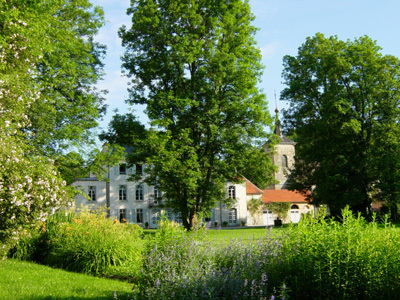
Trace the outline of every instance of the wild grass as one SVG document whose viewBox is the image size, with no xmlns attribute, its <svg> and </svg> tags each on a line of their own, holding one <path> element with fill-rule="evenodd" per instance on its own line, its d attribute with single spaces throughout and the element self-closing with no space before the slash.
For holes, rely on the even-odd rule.
<svg viewBox="0 0 400 300">
<path fill-rule="evenodd" d="M 299 224 L 290 226 L 279 231 L 271 230 L 261 233 L 261 238 L 252 242 L 245 238 L 230 239 L 228 243 L 213 242 L 210 236 L 221 234 L 228 236 L 232 231 L 221 232 L 209 231 L 207 235 L 183 234 L 170 235 L 170 243 L 163 243 L 163 249 L 157 248 L 157 240 L 153 240 L 154 248 L 148 247 L 144 257 L 144 262 L 136 297 L 140 299 L 325 299 L 397 299 L 400 294 L 400 231 L 386 222 L 381 228 L 376 222 L 368 223 L 359 216 L 355 216 L 346 208 L 340 222 L 318 218 L 305 218 Z"/>
<path fill-rule="evenodd" d="M 359 216 L 354 216 L 347 208 L 339 222 L 321 217 L 316 218 L 310 217 L 302 219 L 299 224 L 276 228 L 263 228 L 204 230 L 187 233 L 175 223 L 163 219 L 158 229 L 146 234 L 144 240 L 140 236 L 142 231 L 135 226 L 117 223 L 99 216 L 85 215 L 78 218 L 74 215 L 54 219 L 24 243 L 14 250 L 14 256 L 33 257 L 39 253 L 55 266 L 81 271 L 85 269 L 86 264 L 92 264 L 96 267 L 85 271 L 96 275 L 136 278 L 135 291 L 131 295 L 135 299 L 308 299 L 397 299 L 400 294 L 400 230 L 385 221 L 381 224 L 374 222 L 369 223 Z M 133 260 L 128 253 L 134 249 Z M 105 259 L 108 265 L 102 264 Z"/>
<path fill-rule="evenodd" d="M 132 285 L 125 282 L 114 280 L 101 278 L 54 269 L 33 263 L 20 261 L 12 259 L 8 259 L 0 262 L 0 299 L 5 300 L 35 300 L 86 299 L 98 299 L 103 300 L 114 299 L 114 294 L 119 299 L 132 299 Z"/>
<path fill-rule="evenodd" d="M 105 217 L 103 213 L 95 213 L 84 210 L 78 213 L 57 214 L 49 218 L 47 222 L 26 236 L 11 253 L 12 257 L 26 260 L 30 260 L 57 268 L 99 276 L 123 278 L 134 280 L 140 271 L 142 260 L 142 251 L 144 244 L 141 237 L 142 229 L 136 225 L 123 224 Z"/>
</svg>

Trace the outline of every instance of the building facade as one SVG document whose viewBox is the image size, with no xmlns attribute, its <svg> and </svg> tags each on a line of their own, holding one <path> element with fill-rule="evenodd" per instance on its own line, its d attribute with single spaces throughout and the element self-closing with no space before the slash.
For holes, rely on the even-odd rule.
<svg viewBox="0 0 400 300">
<path fill-rule="evenodd" d="M 276 213 L 269 208 L 271 203 L 290 203 L 290 210 L 283 223 L 293 222 L 297 223 L 300 219 L 301 214 L 313 213 L 314 209 L 300 193 L 285 189 L 290 171 L 294 164 L 295 148 L 295 143 L 282 134 L 278 118 L 275 131 L 280 140 L 271 156 L 274 163 L 277 167 L 277 171 L 274 175 L 277 182 L 266 190 L 260 189 L 243 176 L 243 182 L 236 184 L 226 183 L 226 197 L 234 199 L 232 206 L 228 207 L 222 203 L 218 203 L 210 212 L 211 217 L 202 221 L 211 222 L 213 226 L 241 226 L 245 225 L 252 226 L 264 226 L 273 225 L 277 217 Z M 73 185 L 83 192 L 76 196 L 76 205 L 90 206 L 94 208 L 104 206 L 109 207 L 109 216 L 123 222 L 136 223 L 143 227 L 156 228 L 162 214 L 165 214 L 168 219 L 181 223 L 182 221 L 180 213 L 174 213 L 171 209 L 161 208 L 159 203 L 163 192 L 156 186 L 150 186 L 145 183 L 127 180 L 133 174 L 139 174 L 145 177 L 143 165 L 136 165 L 128 169 L 126 163 L 122 162 L 120 164 L 108 169 L 107 180 L 102 181 L 93 176 L 77 179 Z M 261 199 L 263 204 L 259 212 L 255 215 L 251 215 L 248 209 L 248 202 L 253 199 Z"/>
</svg>

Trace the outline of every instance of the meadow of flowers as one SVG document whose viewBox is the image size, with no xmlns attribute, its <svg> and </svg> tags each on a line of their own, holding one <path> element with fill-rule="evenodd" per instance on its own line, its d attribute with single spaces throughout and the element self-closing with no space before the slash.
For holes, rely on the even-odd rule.
<svg viewBox="0 0 400 300">
<path fill-rule="evenodd" d="M 56 233 L 50 228 L 36 236 L 36 245 L 45 245 L 46 262 L 57 261 L 54 266 L 105 276 L 112 276 L 129 279 L 134 283 L 132 298 L 139 299 L 397 299 L 400 294 L 400 231 L 386 222 L 369 222 L 345 209 L 341 221 L 320 218 L 306 217 L 299 223 L 280 230 L 268 228 L 262 238 L 252 241 L 232 238 L 228 243 L 221 243 L 215 234 L 211 235 L 204 229 L 187 233 L 177 224 L 164 219 L 160 223 L 159 229 L 151 234 L 144 234 L 137 226 L 115 223 L 98 215 L 95 219 L 91 215 L 71 216 L 69 220 L 53 220 L 52 228 L 56 229 Z M 15 249 L 13 255 L 28 258 L 36 255 L 31 249 L 35 243 L 31 241 Z M 100 222 L 102 227 L 98 232 L 94 229 Z M 227 230 L 221 230 L 221 235 L 226 234 Z M 74 243 L 79 243 L 80 247 L 73 247 Z M 101 254 L 96 254 L 96 248 L 100 250 Z"/>
</svg>

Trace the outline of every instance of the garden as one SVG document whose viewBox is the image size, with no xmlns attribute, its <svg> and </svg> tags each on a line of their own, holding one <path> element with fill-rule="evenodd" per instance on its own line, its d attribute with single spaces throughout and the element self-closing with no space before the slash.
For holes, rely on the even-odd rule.
<svg viewBox="0 0 400 300">
<path fill-rule="evenodd" d="M 306 216 L 299 223 L 277 228 L 217 229 L 200 228 L 192 232 L 187 232 L 176 223 L 162 219 L 157 230 L 147 231 L 136 225 L 120 223 L 106 217 L 103 212 L 58 213 L 23 235 L 18 245 L 9 252 L 9 258 L 0 263 L 0 299 L 7 299 L 269 299 L 397 299 L 400 292 L 400 231 L 386 219 L 367 221 L 345 209 L 340 220 L 327 219 L 322 215 L 317 218 Z"/>
</svg>

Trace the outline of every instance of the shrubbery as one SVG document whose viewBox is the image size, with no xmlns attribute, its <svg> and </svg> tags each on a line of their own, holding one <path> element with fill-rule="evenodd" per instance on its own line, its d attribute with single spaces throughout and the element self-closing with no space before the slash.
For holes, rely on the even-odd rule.
<svg viewBox="0 0 400 300">
<path fill-rule="evenodd" d="M 275 249 L 276 243 L 271 240 L 265 240 L 253 245 L 248 245 L 233 239 L 230 244 L 223 246 L 208 240 L 206 236 L 198 232 L 186 233 L 168 221 L 164 220 L 155 236 L 149 239 L 147 250 L 143 257 L 143 266 L 136 297 L 140 299 L 270 299 L 272 294 L 276 294 L 276 299 L 283 299 L 286 293 L 284 285 L 281 291 L 269 286 L 267 274 L 263 272 L 262 266 L 266 260 L 263 251 L 268 248 L 271 253 Z"/>
<path fill-rule="evenodd" d="M 164 218 L 159 224 L 159 229 L 141 239 L 142 229 L 135 225 L 122 224 L 106 218 L 100 214 L 95 215 L 87 213 L 60 215 L 51 218 L 29 238 L 28 231 L 12 255 L 16 257 L 27 258 L 70 270 L 109 276 L 137 278 L 137 287 L 134 295 L 136 299 L 320 299 L 396 299 L 400 293 L 400 231 L 388 224 L 368 223 L 360 217 L 354 217 L 348 209 L 343 211 L 343 216 L 340 222 L 307 216 L 297 224 L 270 234 L 257 241 L 245 242 L 235 239 L 228 244 L 210 240 L 205 230 L 187 232 L 179 225 Z"/>
<path fill-rule="evenodd" d="M 342 213 L 342 220 L 338 222 L 321 218 L 306 218 L 297 225 L 289 228 L 281 240 L 281 249 L 276 259 L 272 259 L 267 271 L 276 284 L 285 281 L 292 291 L 291 296 L 296 299 L 397 299 L 400 293 L 400 231 L 386 222 L 379 226 L 376 222 L 367 223 L 361 216 L 356 217 L 346 208 Z"/>
<path fill-rule="evenodd" d="M 145 253 L 137 298 L 142 299 L 317 299 L 396 299 L 400 293 L 400 231 L 386 223 L 379 225 L 375 222 L 367 223 L 362 217 L 354 217 L 348 209 L 343 211 L 343 217 L 341 222 L 320 218 L 306 217 L 298 224 L 283 230 L 283 234 L 277 238 L 272 238 L 268 235 L 257 242 L 248 244 L 237 240 L 232 240 L 229 245 L 223 245 L 200 238 L 195 234 L 163 234 L 171 238 L 167 244 L 164 239 L 162 248 L 157 247 L 157 243 Z"/>
<path fill-rule="evenodd" d="M 136 225 L 123 224 L 105 217 L 105 213 L 91 213 L 83 211 L 78 214 L 73 213 L 65 214 L 57 214 L 51 217 L 28 238 L 28 235 L 13 252 L 13 257 L 36 261 L 50 266 L 57 267 L 72 271 L 86 273 L 101 276 L 124 278 L 136 278 L 141 267 L 143 244 L 142 237 L 142 228 Z"/>
</svg>

